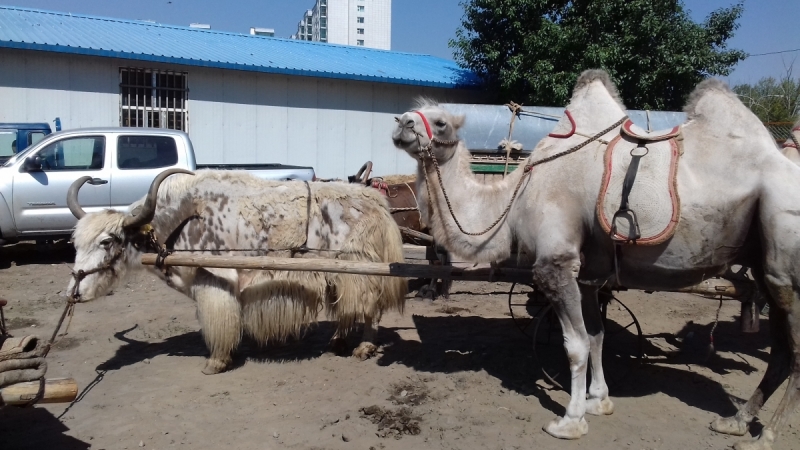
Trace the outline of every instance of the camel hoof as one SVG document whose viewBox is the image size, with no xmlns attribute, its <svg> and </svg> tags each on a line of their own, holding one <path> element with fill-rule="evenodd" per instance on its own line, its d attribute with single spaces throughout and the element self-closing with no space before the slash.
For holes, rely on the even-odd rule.
<svg viewBox="0 0 800 450">
<path fill-rule="evenodd" d="M 738 420 L 735 416 L 726 418 L 720 417 L 710 424 L 710 428 L 714 431 L 725 434 L 738 436 L 742 436 L 746 434 L 748 430 L 748 423 L 739 419 Z"/>
<path fill-rule="evenodd" d="M 583 417 L 579 420 L 563 418 L 559 418 L 552 421 L 543 427 L 543 430 L 552 436 L 561 439 L 568 439 L 572 440 L 581 438 L 584 435 L 588 433 L 588 424 Z"/>
<path fill-rule="evenodd" d="M 206 375 L 212 375 L 220 373 L 226 371 L 230 362 L 225 362 L 220 360 L 214 359 L 208 359 L 204 368 L 202 369 L 202 373 Z"/>
<path fill-rule="evenodd" d="M 613 414 L 614 410 L 614 405 L 612 401 L 608 398 L 601 399 L 595 398 L 587 399 L 586 406 L 586 413 L 593 415 L 599 416 L 604 415 L 609 415 Z"/>
<path fill-rule="evenodd" d="M 335 338 L 330 341 L 329 347 L 330 345 L 330 351 L 334 353 L 335 355 L 340 356 L 345 356 L 347 353 L 347 343 L 345 339 L 341 338 Z"/>
<path fill-rule="evenodd" d="M 774 433 L 768 429 L 764 429 L 761 434 L 756 440 L 737 442 L 734 446 L 734 450 L 772 450 L 772 444 L 774 443 L 775 437 Z"/>
<path fill-rule="evenodd" d="M 376 354 L 377 350 L 377 346 L 371 343 L 367 342 L 362 342 L 353 352 L 353 356 L 362 361 L 370 358 Z"/>
</svg>

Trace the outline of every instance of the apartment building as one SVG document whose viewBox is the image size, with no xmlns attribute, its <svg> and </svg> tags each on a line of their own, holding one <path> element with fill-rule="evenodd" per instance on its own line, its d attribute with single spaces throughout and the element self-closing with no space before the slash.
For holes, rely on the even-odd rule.
<svg viewBox="0 0 800 450">
<path fill-rule="evenodd" d="M 306 40 L 389 50 L 391 49 L 391 0 L 316 0 L 314 7 L 304 13 L 303 19 L 298 23 L 298 32 L 290 37 L 294 39 Z"/>
</svg>

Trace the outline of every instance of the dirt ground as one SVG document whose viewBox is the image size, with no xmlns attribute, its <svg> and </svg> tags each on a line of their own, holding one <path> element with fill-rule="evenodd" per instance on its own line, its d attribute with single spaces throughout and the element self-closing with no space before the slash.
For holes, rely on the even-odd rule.
<svg viewBox="0 0 800 450">
<path fill-rule="evenodd" d="M 609 307 L 609 336 L 606 348 L 607 371 L 616 412 L 606 417 L 587 416 L 591 432 L 579 441 L 559 441 L 542 432 L 542 424 L 563 413 L 569 394 L 546 383 L 533 352 L 534 345 L 547 371 L 563 382 L 566 365 L 560 345 L 553 345 L 546 320 L 532 339 L 534 324 L 525 319 L 528 287 L 517 287 L 511 302 L 517 321 L 509 313 L 508 283 L 455 283 L 451 300 L 422 301 L 410 294 L 404 315 L 389 313 L 381 322 L 379 356 L 364 362 L 327 353 L 327 343 L 335 327 L 323 317 L 300 341 L 263 348 L 246 341 L 236 356 L 234 371 L 208 377 L 201 373 L 206 353 L 191 300 L 142 271 L 106 298 L 78 306 L 68 332 L 49 355 L 48 377 L 75 377 L 81 390 L 76 403 L 0 409 L 0 449 L 216 449 L 221 448 L 254 449 L 675 449 L 726 448 L 741 439 L 713 433 L 707 425 L 718 415 L 731 415 L 756 386 L 765 370 L 769 347 L 767 318 L 761 316 L 761 333 L 745 336 L 738 331 L 739 302 L 724 301 L 715 335 L 716 354 L 706 352 L 718 301 L 690 295 L 623 291 L 617 297 L 632 310 L 642 326 L 645 358 L 641 365 L 634 364 L 638 340 L 629 316 L 614 302 Z M 61 312 L 72 256 L 68 247 L 44 248 L 21 244 L 0 249 L 0 297 L 10 300 L 5 312 L 13 334 L 49 337 Z M 774 449 L 800 449 L 799 423 L 796 413 Z M 768 421 L 779 400 L 778 394 L 769 401 L 759 417 Z"/>
</svg>

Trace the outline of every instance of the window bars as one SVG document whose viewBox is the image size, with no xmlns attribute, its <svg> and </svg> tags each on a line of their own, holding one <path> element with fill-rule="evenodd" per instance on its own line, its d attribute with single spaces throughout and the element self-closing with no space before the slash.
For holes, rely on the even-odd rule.
<svg viewBox="0 0 800 450">
<path fill-rule="evenodd" d="M 186 72 L 167 71 L 150 69 L 120 68 L 120 126 L 127 127 L 144 127 L 173 129 L 188 132 L 188 88 Z"/>
</svg>

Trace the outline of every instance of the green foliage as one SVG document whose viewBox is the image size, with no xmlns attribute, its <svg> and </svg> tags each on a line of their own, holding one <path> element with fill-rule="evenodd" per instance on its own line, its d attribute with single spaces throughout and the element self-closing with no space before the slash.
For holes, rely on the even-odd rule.
<svg viewBox="0 0 800 450">
<path fill-rule="evenodd" d="M 768 77 L 762 78 L 755 85 L 743 84 L 735 86 L 733 90 L 746 105 L 764 122 L 795 122 L 800 116 L 800 78 L 793 80 L 790 68 L 785 75 L 779 79 Z"/>
<path fill-rule="evenodd" d="M 478 74 L 497 102 L 513 101 L 541 105 L 566 105 L 577 77 L 584 69 L 601 68 L 607 70 L 616 84 L 627 107 L 636 109 L 679 110 L 691 90 L 709 75 L 728 75 L 735 64 L 747 56 L 743 51 L 726 49 L 726 43 L 733 35 L 743 10 L 742 4 L 716 10 L 701 25 L 692 21 L 680 0 L 465 0 L 461 2 L 465 12 L 461 27 L 449 44 L 458 63 Z"/>
</svg>

